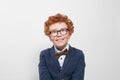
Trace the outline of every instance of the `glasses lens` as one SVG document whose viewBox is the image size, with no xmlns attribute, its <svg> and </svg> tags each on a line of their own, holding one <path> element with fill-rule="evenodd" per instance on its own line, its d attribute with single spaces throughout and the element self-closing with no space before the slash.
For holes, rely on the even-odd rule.
<svg viewBox="0 0 120 80">
<path fill-rule="evenodd" d="M 50 33 L 52 36 L 56 36 L 57 35 L 57 31 L 52 31 Z"/>
<path fill-rule="evenodd" d="M 59 32 L 63 35 L 65 35 L 67 33 L 67 29 L 63 29 Z"/>
</svg>

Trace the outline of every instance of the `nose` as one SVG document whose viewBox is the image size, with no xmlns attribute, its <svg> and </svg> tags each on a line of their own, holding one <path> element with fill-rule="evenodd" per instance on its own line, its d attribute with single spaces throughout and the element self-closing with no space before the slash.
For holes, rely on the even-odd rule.
<svg viewBox="0 0 120 80">
<path fill-rule="evenodd" d="M 61 36 L 61 34 L 59 30 L 57 33 L 57 36 Z"/>
</svg>

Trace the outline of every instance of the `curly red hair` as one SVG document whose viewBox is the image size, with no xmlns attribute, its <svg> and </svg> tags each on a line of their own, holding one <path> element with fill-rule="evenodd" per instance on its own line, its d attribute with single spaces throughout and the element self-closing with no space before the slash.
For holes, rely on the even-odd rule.
<svg viewBox="0 0 120 80">
<path fill-rule="evenodd" d="M 70 35 L 74 32 L 74 28 L 73 23 L 66 15 L 63 15 L 59 13 L 53 16 L 49 16 L 48 20 L 44 23 L 44 32 L 48 37 L 50 35 L 49 26 L 53 24 L 58 22 L 62 22 L 66 23 L 69 31 Z"/>
</svg>

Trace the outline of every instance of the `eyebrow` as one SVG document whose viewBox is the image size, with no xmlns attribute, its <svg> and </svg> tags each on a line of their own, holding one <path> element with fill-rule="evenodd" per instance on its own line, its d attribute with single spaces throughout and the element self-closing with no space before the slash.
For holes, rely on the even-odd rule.
<svg viewBox="0 0 120 80">
<path fill-rule="evenodd" d="M 59 31 L 56 29 L 52 29 L 54 30 L 49 30 L 52 31 Z M 62 28 L 58 30 L 66 29 L 68 28 Z"/>
</svg>

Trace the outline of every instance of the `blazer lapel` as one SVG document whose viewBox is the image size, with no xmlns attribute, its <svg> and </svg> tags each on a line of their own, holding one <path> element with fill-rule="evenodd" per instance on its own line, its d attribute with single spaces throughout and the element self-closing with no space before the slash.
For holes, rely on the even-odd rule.
<svg viewBox="0 0 120 80">
<path fill-rule="evenodd" d="M 71 46 L 69 48 L 68 54 L 65 59 L 64 62 L 61 72 L 62 74 L 67 71 L 67 70 L 69 66 L 71 61 L 70 60 L 72 59 L 74 51 L 73 50 Z"/>
<path fill-rule="evenodd" d="M 58 61 L 56 57 L 55 59 L 54 53 L 55 55 L 55 51 L 53 46 L 50 50 L 51 57 L 51 61 L 52 60 L 54 64 L 50 64 L 55 66 L 54 70 L 56 68 L 60 70 L 60 66 Z"/>
</svg>

